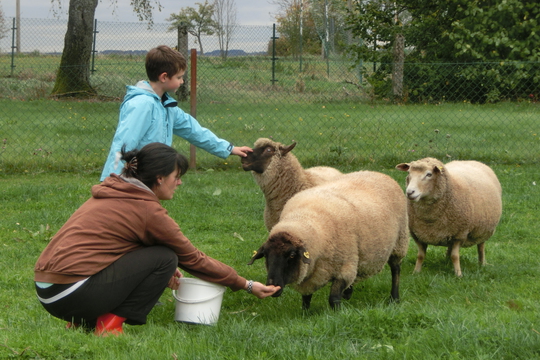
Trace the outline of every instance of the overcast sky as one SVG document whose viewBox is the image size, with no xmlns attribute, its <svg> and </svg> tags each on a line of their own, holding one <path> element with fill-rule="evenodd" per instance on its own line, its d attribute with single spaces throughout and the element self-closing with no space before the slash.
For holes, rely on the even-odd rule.
<svg viewBox="0 0 540 360">
<path fill-rule="evenodd" d="M 237 23 L 240 25 L 270 25 L 276 21 L 274 15 L 278 8 L 268 0 L 235 0 L 238 9 L 237 16 Z M 118 0 L 117 8 L 113 14 L 112 0 L 101 0 L 97 6 L 95 18 L 100 21 L 138 22 L 138 19 L 131 9 L 129 0 Z M 54 18 L 51 2 L 48 0 L 20 0 L 21 18 Z M 171 13 L 178 13 L 182 7 L 188 7 L 199 8 L 195 3 L 203 3 L 205 0 L 159 0 L 162 7 L 161 12 L 154 10 L 154 23 L 163 23 L 169 17 Z M 6 18 L 13 18 L 16 14 L 16 0 L 0 0 L 0 4 Z M 69 4 L 69 0 L 62 0 L 63 7 L 63 17 L 67 19 L 67 11 Z"/>
</svg>

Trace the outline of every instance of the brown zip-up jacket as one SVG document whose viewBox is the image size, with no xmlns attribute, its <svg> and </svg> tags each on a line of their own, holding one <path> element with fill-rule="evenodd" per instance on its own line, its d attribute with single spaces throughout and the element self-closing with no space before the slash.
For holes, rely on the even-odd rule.
<svg viewBox="0 0 540 360">
<path fill-rule="evenodd" d="M 228 287 L 235 291 L 245 288 L 246 279 L 238 275 L 234 269 L 208 256 L 196 248 L 182 232 L 177 224 L 168 214 L 167 210 L 163 208 L 155 194 L 143 184 L 137 181 L 128 182 L 112 173 L 105 181 L 92 187 L 92 197 L 88 200 L 73 214 L 52 239 L 40 256 L 35 266 L 35 281 L 62 284 L 73 283 L 93 275 L 105 268 L 125 254 L 143 247 L 159 245 L 168 247 L 174 250 L 178 256 L 178 266 L 185 271 L 201 279 Z"/>
</svg>

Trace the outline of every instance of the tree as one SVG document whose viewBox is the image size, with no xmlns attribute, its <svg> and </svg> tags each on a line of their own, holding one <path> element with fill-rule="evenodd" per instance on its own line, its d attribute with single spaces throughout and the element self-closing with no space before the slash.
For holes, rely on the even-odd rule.
<svg viewBox="0 0 540 360">
<path fill-rule="evenodd" d="M 0 39 L 2 39 L 6 37 L 7 36 L 6 34 L 8 30 L 8 28 L 6 20 L 4 16 L 3 10 L 0 2 Z"/>
<path fill-rule="evenodd" d="M 236 18 L 237 10 L 235 0 L 215 0 L 214 4 L 215 8 L 213 19 L 215 22 L 215 30 L 218 37 L 218 41 L 220 49 L 220 54 L 223 59 L 226 59 L 228 55 L 229 45 L 237 25 Z"/>
<path fill-rule="evenodd" d="M 302 0 L 281 0 L 274 3 L 280 7 L 280 12 L 276 14 L 277 28 L 280 35 L 276 45 L 277 55 L 282 56 L 291 55 L 296 58 L 303 54 L 312 54 L 316 55 L 321 53 L 321 41 L 318 36 L 312 14 Z"/>
<path fill-rule="evenodd" d="M 365 42 L 350 48 L 357 60 L 379 61 L 380 65 L 369 81 L 384 97 L 391 93 L 388 80 L 394 58 L 393 52 L 398 34 L 402 34 L 409 64 L 420 64 L 414 67 L 409 65 L 403 86 L 407 87 L 412 99 L 440 99 L 460 101 L 498 101 L 501 93 L 512 93 L 515 98 L 523 97 L 531 86 L 530 79 L 540 80 L 535 67 L 530 64 L 516 64 L 502 68 L 499 64 L 504 60 L 531 62 L 540 61 L 540 8 L 535 0 L 367 0 L 359 0 L 349 12 L 347 23 L 355 35 Z M 426 64 L 459 63 L 449 72 Z M 399 22 L 391 19 L 391 14 L 398 14 Z M 443 88 L 442 84 L 453 84 L 451 89 Z"/>
<path fill-rule="evenodd" d="M 198 10 L 191 7 L 182 8 L 178 14 L 173 14 L 165 21 L 171 21 L 170 31 L 175 30 L 182 24 L 186 24 L 188 33 L 195 37 L 200 49 L 200 54 L 204 55 L 203 47 L 201 39 L 202 35 L 213 35 L 217 24 L 212 18 L 215 11 L 215 4 L 209 4 L 207 0 L 205 0 L 204 4 L 196 3 L 198 6 Z"/>
<path fill-rule="evenodd" d="M 387 51 L 393 49 L 395 33 L 402 32 L 405 38 L 406 46 L 410 49 L 409 58 L 439 62 L 454 61 L 458 62 L 511 60 L 536 61 L 540 60 L 540 9 L 537 0 L 397 0 L 362 0 L 355 2 L 354 8 L 350 11 L 346 21 L 355 35 L 364 40 L 363 44 L 352 49 L 355 55 L 365 60 L 380 61 L 388 57 Z M 396 22 L 392 18 L 397 13 L 401 20 Z"/>
<path fill-rule="evenodd" d="M 95 95 L 96 91 L 91 85 L 89 80 L 90 64 L 94 26 L 94 20 L 95 10 L 99 0 L 70 0 L 68 14 L 68 26 L 64 41 L 64 47 L 61 60 L 52 94 L 58 96 L 65 96 L 82 97 Z M 134 11 L 141 21 L 146 19 L 149 23 L 149 27 L 153 24 L 152 17 L 153 3 L 155 2 L 160 7 L 158 0 L 131 0 L 131 4 Z M 60 4 L 62 0 L 51 0 L 56 1 Z"/>
<path fill-rule="evenodd" d="M 342 0 L 306 0 L 307 7 L 313 20 L 320 39 L 322 43 L 322 54 L 323 58 L 329 57 L 331 53 L 335 53 L 339 51 L 338 47 L 344 38 L 340 35 L 344 34 L 344 29 L 343 25 L 346 12 L 346 2 Z"/>
</svg>

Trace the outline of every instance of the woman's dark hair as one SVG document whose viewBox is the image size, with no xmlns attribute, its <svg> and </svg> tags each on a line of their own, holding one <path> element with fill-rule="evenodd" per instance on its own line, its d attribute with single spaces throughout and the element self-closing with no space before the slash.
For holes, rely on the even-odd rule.
<svg viewBox="0 0 540 360">
<path fill-rule="evenodd" d="M 179 176 L 183 175 L 187 172 L 189 164 L 188 159 L 173 148 L 162 143 L 156 142 L 145 145 L 141 150 L 135 149 L 127 152 L 125 144 L 121 150 L 121 160 L 125 161 L 125 165 L 122 171 L 122 175 L 126 177 L 138 179 L 151 189 L 153 188 L 157 181 L 157 176 L 167 176 L 177 169 L 179 170 Z"/>
</svg>

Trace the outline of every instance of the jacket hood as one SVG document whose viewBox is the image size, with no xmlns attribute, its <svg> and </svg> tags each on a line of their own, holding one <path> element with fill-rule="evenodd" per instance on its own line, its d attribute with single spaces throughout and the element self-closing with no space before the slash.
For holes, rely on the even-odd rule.
<svg viewBox="0 0 540 360">
<path fill-rule="evenodd" d="M 138 180 L 129 178 L 124 178 L 115 174 L 112 174 L 101 183 L 93 186 L 91 192 L 93 197 L 97 199 L 111 198 L 153 201 L 159 202 L 159 200 L 152 190 Z"/>
<path fill-rule="evenodd" d="M 127 86 L 126 94 L 124 98 L 123 103 L 137 96 L 143 95 L 144 96 L 149 96 L 153 97 L 157 100 L 161 101 L 165 107 L 176 106 L 178 105 L 177 101 L 173 98 L 167 93 L 164 93 L 161 99 L 159 97 L 155 92 L 148 81 L 144 80 L 140 80 L 135 86 L 130 86 L 132 85 Z"/>
</svg>

